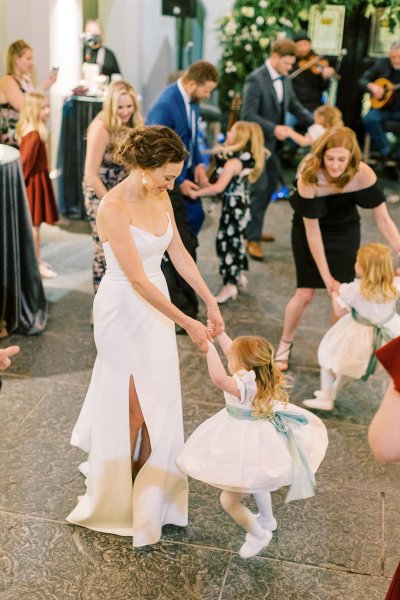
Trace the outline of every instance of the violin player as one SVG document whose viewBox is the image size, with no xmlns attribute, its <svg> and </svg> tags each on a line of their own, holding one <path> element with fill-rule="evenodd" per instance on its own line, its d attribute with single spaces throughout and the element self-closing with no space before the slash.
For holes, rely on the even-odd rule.
<svg viewBox="0 0 400 600">
<path fill-rule="evenodd" d="M 304 29 L 294 33 L 293 39 L 296 49 L 296 61 L 290 75 L 299 69 L 304 69 L 297 75 L 292 78 L 292 82 L 294 91 L 298 99 L 302 105 L 312 112 L 322 104 L 322 94 L 328 88 L 330 78 L 334 76 L 335 71 L 326 58 L 320 57 L 313 51 L 312 46 L 311 39 Z"/>
<path fill-rule="evenodd" d="M 371 108 L 363 118 L 365 130 L 370 134 L 373 145 L 379 152 L 380 156 L 377 166 L 377 170 L 382 170 L 385 166 L 386 162 L 391 156 L 391 148 L 384 129 L 386 121 L 400 121 L 400 41 L 392 44 L 389 53 L 389 57 L 378 59 L 373 66 L 366 70 L 358 81 L 359 85 L 362 90 L 371 94 Z M 400 148 L 398 145 L 395 158 L 397 169 L 400 169 Z"/>
</svg>

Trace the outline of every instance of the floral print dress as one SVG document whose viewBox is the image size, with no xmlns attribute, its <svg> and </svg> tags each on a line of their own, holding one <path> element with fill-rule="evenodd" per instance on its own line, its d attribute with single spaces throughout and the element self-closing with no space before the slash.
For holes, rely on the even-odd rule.
<svg viewBox="0 0 400 600">
<path fill-rule="evenodd" d="M 100 203 L 100 199 L 92 188 L 83 184 L 84 201 L 91 228 L 93 256 L 93 280 L 94 292 L 96 293 L 106 269 L 106 264 L 103 247 L 100 241 L 97 230 L 96 219 L 98 207 Z M 123 180 L 127 175 L 126 171 L 120 166 L 114 163 L 112 159 L 115 144 L 109 144 L 106 149 L 98 175 L 107 189 L 110 190 Z"/>
<path fill-rule="evenodd" d="M 242 162 L 242 171 L 232 179 L 220 197 L 222 201 L 222 211 L 216 241 L 216 249 L 220 262 L 219 271 L 224 285 L 231 284 L 237 285 L 241 271 L 248 271 L 248 262 L 244 245 L 243 234 L 250 217 L 250 204 L 249 193 L 248 170 L 254 168 L 254 159 L 249 151 L 240 151 L 224 155 L 216 154 L 216 176 L 220 175 L 226 162 L 230 159 L 237 158 Z"/>
</svg>

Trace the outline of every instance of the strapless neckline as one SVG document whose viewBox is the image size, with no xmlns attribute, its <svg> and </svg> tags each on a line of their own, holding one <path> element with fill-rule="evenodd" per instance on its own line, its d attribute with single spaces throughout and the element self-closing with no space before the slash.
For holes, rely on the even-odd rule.
<svg viewBox="0 0 400 600">
<path fill-rule="evenodd" d="M 165 236 L 168 233 L 171 226 L 171 221 L 170 216 L 168 212 L 166 212 L 168 222 L 167 226 L 165 230 L 161 235 L 157 235 L 138 227 L 131 224 L 129 224 L 129 227 L 133 229 L 148 235 L 154 238 L 161 238 Z M 107 241 L 101 242 L 102 245 L 107 244 L 109 244 L 109 240 L 105 240 Z"/>
</svg>

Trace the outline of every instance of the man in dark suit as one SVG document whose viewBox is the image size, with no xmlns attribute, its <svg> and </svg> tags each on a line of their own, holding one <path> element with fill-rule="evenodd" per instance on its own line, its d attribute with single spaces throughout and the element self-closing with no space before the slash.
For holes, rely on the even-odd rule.
<svg viewBox="0 0 400 600">
<path fill-rule="evenodd" d="M 247 250 L 252 259 L 263 260 L 264 254 L 259 241 L 272 241 L 273 237 L 262 233 L 264 215 L 272 195 L 276 189 L 279 181 L 280 163 L 278 154 L 279 144 L 287 138 L 287 129 L 285 125 L 285 115 L 287 111 L 295 115 L 299 123 L 306 128 L 313 123 L 313 118 L 310 112 L 301 105 L 294 94 L 291 81 L 287 76 L 296 59 L 296 50 L 295 43 L 288 39 L 280 39 L 273 44 L 270 55 L 265 64 L 249 74 L 245 82 L 242 115 L 243 120 L 258 122 L 264 133 L 265 144 L 271 153 L 262 174 L 250 190 L 251 206 L 251 218 L 246 230 Z"/>
<path fill-rule="evenodd" d="M 108 48 L 103 45 L 103 41 L 104 35 L 99 21 L 90 18 L 85 25 L 85 31 L 82 35 L 83 39 L 83 61 L 89 63 L 98 63 L 100 74 L 103 74 L 109 77 L 113 74 L 117 73 L 121 73 L 119 65 L 114 53 Z"/>
<path fill-rule="evenodd" d="M 386 121 L 396 121 L 400 122 L 400 91 L 396 91 L 391 98 L 381 109 L 370 109 L 363 119 L 364 125 L 366 130 L 371 136 L 372 141 L 374 145 L 378 150 L 381 158 L 379 166 L 382 168 L 390 153 L 390 145 L 384 127 Z M 385 94 L 383 87 L 374 83 L 376 79 L 383 78 L 389 80 L 392 84 L 400 86 L 400 41 L 392 44 L 390 51 L 389 57 L 378 60 L 373 66 L 364 72 L 358 83 L 363 92 L 369 92 L 376 100 L 381 100 Z M 396 161 L 400 169 L 400 149 L 398 147 Z"/>
<path fill-rule="evenodd" d="M 198 130 L 199 102 L 209 97 L 217 85 L 218 73 L 214 66 L 204 61 L 198 61 L 189 66 L 178 81 L 168 86 L 156 99 L 151 108 L 147 117 L 147 125 L 157 124 L 168 126 L 178 134 L 187 148 L 190 154 L 170 196 L 179 233 L 186 248 L 196 261 L 197 236 L 204 220 L 204 211 L 200 199 L 193 200 L 190 196 L 191 191 L 208 184 L 206 169 L 201 156 L 198 145 Z M 198 309 L 198 302 L 196 294 L 176 271 L 167 256 L 162 266 L 166 277 L 172 302 L 186 314 L 196 319 Z"/>
</svg>

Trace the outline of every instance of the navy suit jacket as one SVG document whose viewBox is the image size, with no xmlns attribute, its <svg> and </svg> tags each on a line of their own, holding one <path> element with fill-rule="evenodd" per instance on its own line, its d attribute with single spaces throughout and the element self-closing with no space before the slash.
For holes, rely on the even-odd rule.
<svg viewBox="0 0 400 600">
<path fill-rule="evenodd" d="M 192 134 L 189 125 L 185 104 L 177 83 L 173 83 L 166 88 L 155 100 L 148 113 L 146 123 L 149 125 L 164 125 L 169 127 L 175 131 L 181 138 L 187 149 L 190 151 L 190 142 L 192 138 Z M 195 112 L 196 129 L 194 138 L 195 142 L 192 149 L 192 164 L 189 170 L 187 166 L 187 161 L 185 161 L 182 172 L 177 179 L 177 183 L 181 183 L 186 179 L 193 179 L 193 169 L 199 164 L 203 162 L 198 145 L 198 128 L 199 104 L 193 104 Z"/>
</svg>

